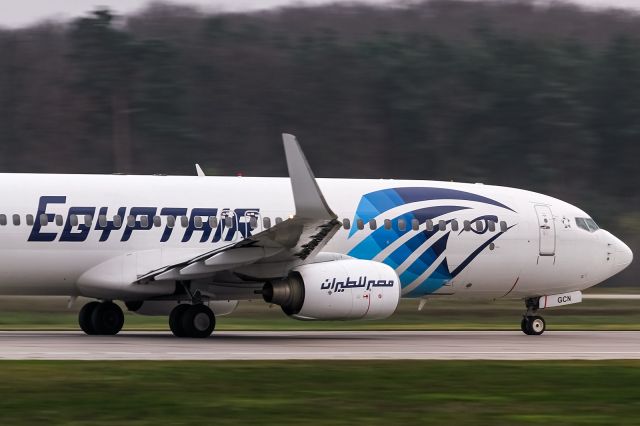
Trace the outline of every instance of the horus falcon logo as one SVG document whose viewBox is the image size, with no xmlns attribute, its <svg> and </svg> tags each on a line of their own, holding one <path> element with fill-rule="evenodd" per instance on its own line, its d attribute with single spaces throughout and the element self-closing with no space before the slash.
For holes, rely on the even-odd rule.
<svg viewBox="0 0 640 426">
<path fill-rule="evenodd" d="M 498 223 L 498 215 L 486 214 L 486 207 L 497 210 L 516 211 L 495 200 L 469 192 L 444 188 L 426 187 L 400 187 L 380 190 L 366 194 L 360 200 L 352 223 L 361 220 L 365 223 L 380 216 L 391 219 L 392 227 L 381 226 L 367 234 L 358 232 L 357 227 L 352 227 L 348 238 L 354 243 L 348 254 L 356 258 L 380 261 L 394 268 L 399 275 L 404 296 L 417 297 L 432 293 L 453 279 L 467 266 L 488 246 L 507 231 L 499 230 L 475 248 L 452 270 L 448 265 L 446 249 L 452 235 L 460 235 L 462 231 L 454 232 L 448 225 L 445 232 L 439 231 L 437 226 L 428 231 L 424 225 L 427 220 L 439 221 L 444 220 L 447 225 L 455 218 L 452 213 L 466 211 L 465 215 L 483 205 L 483 214 L 471 219 L 471 231 L 477 234 L 486 234 L 490 221 Z M 410 232 L 416 221 L 419 225 L 419 232 Z M 402 219 L 406 225 L 403 230 L 398 224 Z M 483 222 L 480 226 L 476 222 Z"/>
</svg>

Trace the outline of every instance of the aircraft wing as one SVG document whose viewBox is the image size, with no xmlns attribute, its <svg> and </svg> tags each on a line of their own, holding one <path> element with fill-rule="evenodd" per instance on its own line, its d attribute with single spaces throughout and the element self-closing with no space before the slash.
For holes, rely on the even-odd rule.
<svg viewBox="0 0 640 426">
<path fill-rule="evenodd" d="M 270 228 L 236 243 L 202 254 L 185 261 L 161 267 L 138 277 L 136 282 L 142 284 L 165 280 L 186 280 L 210 276 L 218 272 L 250 265 L 257 265 L 266 263 L 295 265 L 308 262 L 315 257 L 337 231 L 341 227 L 337 217 L 329 207 L 321 192 L 305 157 L 294 135 L 284 134 L 283 141 L 296 212 L 294 216 Z"/>
</svg>

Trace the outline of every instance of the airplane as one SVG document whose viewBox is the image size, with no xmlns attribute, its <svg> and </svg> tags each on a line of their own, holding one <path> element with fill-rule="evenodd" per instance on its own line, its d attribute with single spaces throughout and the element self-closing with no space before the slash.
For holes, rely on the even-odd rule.
<svg viewBox="0 0 640 426">
<path fill-rule="evenodd" d="M 526 335 L 541 335 L 547 327 L 540 310 L 582 301 L 582 291 L 620 272 L 632 262 L 633 252 L 622 241 L 603 229 L 584 211 L 559 199 L 525 190 L 479 184 L 414 180 L 316 179 L 294 135 L 282 135 L 289 178 L 237 177 L 207 177 L 196 164 L 197 176 L 2 174 L 0 232 L 3 241 L 0 259 L 0 294 L 83 297 L 94 299 L 79 311 L 79 326 L 87 335 L 115 335 L 123 328 L 124 316 L 119 300 L 131 311 L 144 315 L 167 315 L 174 336 L 200 338 L 211 336 L 218 317 L 232 313 L 240 301 L 260 299 L 280 307 L 287 316 L 301 320 L 384 319 L 394 313 L 401 298 L 418 298 L 421 307 L 428 298 L 457 298 L 474 300 L 519 299 L 526 303 L 520 327 Z"/>
</svg>

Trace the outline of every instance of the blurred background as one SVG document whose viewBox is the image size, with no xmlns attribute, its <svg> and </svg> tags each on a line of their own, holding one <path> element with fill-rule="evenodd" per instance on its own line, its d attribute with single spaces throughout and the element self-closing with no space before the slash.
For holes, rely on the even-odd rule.
<svg viewBox="0 0 640 426">
<path fill-rule="evenodd" d="M 24 21 L 29 11 L 11 2 L 2 3 L 15 14 L 2 13 L 0 32 L 0 172 L 194 174 L 195 161 L 210 175 L 286 176 L 280 134 L 285 131 L 297 134 L 318 177 L 428 179 L 477 182 L 525 188 L 555 196 L 586 209 L 600 225 L 622 238 L 638 255 L 640 245 L 640 10 L 595 7 L 586 0 L 580 4 L 522 1 L 451 1 L 346 3 L 284 6 L 258 0 L 227 9 L 167 3 L 146 3 L 139 8 L 94 7 L 93 2 L 65 2 L 87 6 L 79 17 Z M 636 286 L 639 261 L 604 285 Z M 25 0 L 27 8 L 39 3 Z"/>
</svg>

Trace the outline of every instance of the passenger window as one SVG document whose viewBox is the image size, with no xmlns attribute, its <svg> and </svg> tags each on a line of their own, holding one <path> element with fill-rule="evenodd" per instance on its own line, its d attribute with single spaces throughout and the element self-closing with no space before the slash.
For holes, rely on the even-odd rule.
<svg viewBox="0 0 640 426">
<path fill-rule="evenodd" d="M 174 228 L 175 226 L 176 221 L 176 217 L 172 215 L 168 215 L 170 216 L 167 216 L 167 227 L 170 228 Z"/>
<path fill-rule="evenodd" d="M 440 220 L 438 224 L 438 227 L 440 231 L 445 231 L 446 229 L 446 221 L 442 220 Z"/>
<path fill-rule="evenodd" d="M 62 215 L 56 215 L 55 218 L 55 222 L 57 226 L 62 226 L 64 221 Z"/>
<path fill-rule="evenodd" d="M 406 221 L 403 219 L 398 219 L 397 226 L 399 231 L 405 231 L 406 229 Z"/>
<path fill-rule="evenodd" d="M 153 223 L 155 227 L 160 227 L 161 225 L 161 217 L 156 215 L 156 216 L 153 217 Z"/>
<path fill-rule="evenodd" d="M 12 218 L 13 222 L 13 225 L 18 226 L 20 225 L 20 216 L 17 214 L 13 214 Z"/>
<path fill-rule="evenodd" d="M 251 216 L 249 221 L 251 229 L 253 230 L 257 228 L 258 222 L 258 221 L 257 217 L 253 216 Z"/>
<path fill-rule="evenodd" d="M 107 219 L 105 215 L 99 215 L 98 218 L 98 223 L 100 227 L 106 227 L 107 223 Z"/>
<path fill-rule="evenodd" d="M 135 217 L 133 215 L 129 215 L 127 218 L 127 227 L 134 227 L 135 225 Z"/>
<path fill-rule="evenodd" d="M 78 226 L 79 220 L 78 221 L 78 216 L 75 214 L 71 214 L 73 215 L 70 215 L 69 219 L 71 223 L 71 226 L 74 227 Z"/>
<path fill-rule="evenodd" d="M 217 228 L 218 222 L 217 217 L 213 216 L 210 216 L 208 221 L 211 228 L 213 229 Z"/>
<path fill-rule="evenodd" d="M 6 226 L 7 224 L 7 218 L 5 214 L 0 214 L 0 225 L 2 226 Z"/>
<path fill-rule="evenodd" d="M 458 221 L 454 219 L 454 220 L 451 221 L 451 227 L 452 231 L 457 231 L 459 230 L 459 226 Z"/>
<path fill-rule="evenodd" d="M 484 225 L 482 220 L 479 220 L 475 222 L 476 231 L 479 232 L 483 232 L 484 228 Z"/>
<path fill-rule="evenodd" d="M 263 217 L 263 226 L 265 229 L 269 229 L 271 226 L 271 221 L 269 217 Z"/>
<path fill-rule="evenodd" d="M 387 219 L 385 219 L 384 222 L 384 227 L 386 230 L 390 230 L 391 228 L 391 220 Z"/>
<path fill-rule="evenodd" d="M 493 220 L 489 220 L 487 224 L 488 224 L 488 228 L 490 232 L 495 232 L 496 226 L 495 227 L 495 222 Z"/>
<path fill-rule="evenodd" d="M 119 229 L 122 225 L 122 217 L 119 215 L 114 215 L 113 220 L 113 224 L 115 228 Z"/>
<path fill-rule="evenodd" d="M 429 219 L 427 219 L 425 223 L 426 223 L 426 230 L 430 232 L 433 231 L 434 227 L 433 220 Z"/>
<path fill-rule="evenodd" d="M 463 227 L 464 231 L 471 231 L 471 228 L 470 221 L 466 220 L 463 223 Z"/>
<path fill-rule="evenodd" d="M 186 216 L 180 216 L 181 226 L 185 228 L 188 227 L 189 222 L 189 218 Z M 229 219 L 231 218 L 226 218 Z"/>
<path fill-rule="evenodd" d="M 195 228 L 199 229 L 203 227 L 203 222 L 202 217 L 198 216 L 197 216 L 195 217 L 194 218 L 194 224 Z"/>
<path fill-rule="evenodd" d="M 364 228 L 364 223 L 362 219 L 357 219 L 357 227 L 359 230 L 363 230 Z"/>
<path fill-rule="evenodd" d="M 343 228 L 346 230 L 350 229 L 350 220 L 348 218 L 344 218 L 343 221 Z"/>
<path fill-rule="evenodd" d="M 93 218 L 91 215 L 85 215 L 84 218 L 84 222 L 85 226 L 90 227 L 91 227 Z"/>
<path fill-rule="evenodd" d="M 142 228 L 147 228 L 149 225 L 149 216 L 145 215 L 144 215 L 140 217 L 140 224 Z"/>
<path fill-rule="evenodd" d="M 280 217 L 276 217 L 275 220 L 276 225 L 283 222 L 283 219 Z"/>
<path fill-rule="evenodd" d="M 26 223 L 28 226 L 32 226 L 34 223 L 34 216 L 31 214 L 27 214 L 26 217 Z"/>
<path fill-rule="evenodd" d="M 418 231 L 419 229 L 419 223 L 418 219 L 412 219 L 411 223 L 413 232 L 414 231 Z"/>
<path fill-rule="evenodd" d="M 230 228 L 233 226 L 233 221 L 231 216 L 228 216 L 224 218 L 225 227 Z"/>
<path fill-rule="evenodd" d="M 500 224 L 500 228 L 501 232 L 506 232 L 508 228 L 506 221 L 501 221 Z"/>
<path fill-rule="evenodd" d="M 40 215 L 39 220 L 41 226 L 45 226 L 48 225 L 48 215 L 43 213 L 43 214 Z"/>
<path fill-rule="evenodd" d="M 376 230 L 377 228 L 377 224 L 375 219 L 371 219 L 369 222 L 369 228 L 372 230 Z"/>
</svg>

